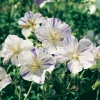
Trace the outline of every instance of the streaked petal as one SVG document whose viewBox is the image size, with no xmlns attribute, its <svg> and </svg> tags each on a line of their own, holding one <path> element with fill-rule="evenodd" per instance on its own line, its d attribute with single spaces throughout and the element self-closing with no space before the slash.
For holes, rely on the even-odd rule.
<svg viewBox="0 0 100 100">
<path fill-rule="evenodd" d="M 21 50 L 25 51 L 30 50 L 33 48 L 33 43 L 29 40 L 24 40 L 20 41 L 20 45 L 19 43 Z"/>
<path fill-rule="evenodd" d="M 25 19 L 29 20 L 33 20 L 34 16 L 34 13 L 31 11 L 27 11 L 29 12 L 26 12 L 24 16 L 25 18 Z"/>
<path fill-rule="evenodd" d="M 24 25 L 28 23 L 26 19 L 23 17 L 19 19 L 18 24 L 20 25 Z"/>
<path fill-rule="evenodd" d="M 84 69 L 90 68 L 94 63 L 94 57 L 92 53 L 90 52 L 84 52 L 80 54 L 79 59 L 79 60 L 81 64 Z"/>
<path fill-rule="evenodd" d="M 91 50 L 93 49 L 93 45 L 91 41 L 88 39 L 84 38 L 80 40 L 79 43 L 78 48 L 78 52 L 81 53 L 86 51 Z"/>
<path fill-rule="evenodd" d="M 61 47 L 59 48 L 58 49 L 54 57 L 55 57 L 56 61 L 60 63 L 63 63 L 73 58 L 71 57 L 70 52 L 71 51 L 67 51 L 64 47 Z"/>
<path fill-rule="evenodd" d="M 35 22 L 36 23 L 38 24 L 42 22 L 43 18 L 42 14 L 38 13 L 37 12 L 34 16 Z"/>
</svg>

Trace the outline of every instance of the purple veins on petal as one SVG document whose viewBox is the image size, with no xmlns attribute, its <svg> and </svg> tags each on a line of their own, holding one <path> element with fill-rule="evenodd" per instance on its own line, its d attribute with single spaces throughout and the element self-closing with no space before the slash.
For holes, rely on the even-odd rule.
<svg viewBox="0 0 100 100">
<path fill-rule="evenodd" d="M 29 72 L 29 71 L 23 74 L 22 73 L 22 77 L 25 77 Z"/>
<path fill-rule="evenodd" d="M 43 63 L 45 63 L 51 60 L 53 58 L 50 58 Z"/>
<path fill-rule="evenodd" d="M 70 27 L 69 26 L 65 27 L 62 31 L 63 32 L 64 31 L 68 28 Z M 67 31 L 69 31 L 68 29 Z"/>
<path fill-rule="evenodd" d="M 64 39 L 65 38 L 61 38 L 60 41 L 63 41 Z"/>
<path fill-rule="evenodd" d="M 53 28 L 55 23 L 55 18 L 53 18 Z"/>
<path fill-rule="evenodd" d="M 94 63 L 94 61 L 90 61 L 88 59 L 88 63 L 89 62 L 92 64 Z"/>
<path fill-rule="evenodd" d="M 35 56 L 37 59 L 37 54 L 35 48 L 34 48 L 31 50 L 32 52 Z"/>
<path fill-rule="evenodd" d="M 19 20 L 25 23 L 28 23 L 22 19 Z"/>
</svg>

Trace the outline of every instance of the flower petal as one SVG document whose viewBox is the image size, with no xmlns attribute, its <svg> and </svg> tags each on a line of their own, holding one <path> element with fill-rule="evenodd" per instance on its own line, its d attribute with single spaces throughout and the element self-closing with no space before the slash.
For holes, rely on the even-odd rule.
<svg viewBox="0 0 100 100">
<path fill-rule="evenodd" d="M 25 29 L 22 29 L 22 33 L 25 37 L 29 37 L 31 35 L 32 29 L 31 28 L 27 29 L 23 28 Z"/>
<path fill-rule="evenodd" d="M 88 52 L 84 52 L 80 54 L 79 59 L 80 62 L 83 68 L 86 69 L 90 68 L 94 63 L 94 57 L 92 53 L 87 51 Z"/>
<path fill-rule="evenodd" d="M 81 53 L 89 50 L 89 51 L 93 49 L 93 45 L 91 41 L 88 39 L 84 38 L 80 40 L 79 43 L 78 48 L 78 52 Z"/>
<path fill-rule="evenodd" d="M 28 23 L 26 19 L 23 17 L 19 19 L 18 24 L 22 26 L 23 25 L 27 24 Z"/>
<path fill-rule="evenodd" d="M 78 72 L 82 71 L 82 67 L 80 63 L 76 60 L 77 61 L 71 60 L 72 61 L 68 62 L 67 66 L 70 72 L 74 74 L 78 73 Z"/>
<path fill-rule="evenodd" d="M 24 16 L 26 20 L 33 20 L 34 18 L 34 13 L 31 11 L 27 11 L 29 12 L 26 12 Z"/>
</svg>

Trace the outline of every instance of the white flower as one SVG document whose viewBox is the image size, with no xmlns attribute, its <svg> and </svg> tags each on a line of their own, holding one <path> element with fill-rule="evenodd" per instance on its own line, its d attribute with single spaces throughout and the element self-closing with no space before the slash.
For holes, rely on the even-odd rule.
<svg viewBox="0 0 100 100">
<path fill-rule="evenodd" d="M 100 0 L 96 0 L 96 3 L 95 4 L 98 9 L 100 9 Z"/>
<path fill-rule="evenodd" d="M 47 3 L 52 1 L 50 0 L 34 0 L 34 3 L 41 6 L 39 7 L 41 8 Z"/>
<path fill-rule="evenodd" d="M 92 30 L 88 30 L 86 35 L 83 37 L 90 39 L 95 46 L 98 44 L 99 46 L 100 42 L 99 38 L 98 34 L 97 34 Z"/>
<path fill-rule="evenodd" d="M 64 40 L 66 44 L 67 45 L 63 45 L 65 46 L 60 48 L 57 50 L 57 52 L 55 56 L 55 60 L 56 58 L 57 62 L 63 63 L 64 62 L 69 61 L 67 64 L 67 66 L 71 73 L 75 73 L 73 74 L 80 72 L 83 68 L 86 69 L 90 67 L 91 67 L 94 62 L 94 58 L 92 53 L 91 51 L 93 48 L 92 42 L 89 40 L 84 38 L 79 41 L 79 44 L 78 41 L 75 37 L 71 36 L 70 37 L 66 37 L 66 39 Z"/>
<path fill-rule="evenodd" d="M 50 72 L 54 69 L 56 62 L 52 56 L 48 54 L 47 53 L 44 49 L 40 47 L 35 47 L 37 48 L 34 48 L 30 51 L 25 51 L 20 54 L 18 58 L 19 61 L 21 65 L 20 72 L 20 73 L 23 78 L 24 79 L 29 81 L 33 81 L 39 84 L 43 84 L 45 79 L 45 72 L 48 71 Z"/>
<path fill-rule="evenodd" d="M 4 58 L 3 63 L 5 64 L 6 63 L 11 59 L 12 64 L 18 66 L 19 62 L 18 64 L 18 56 L 21 52 L 25 51 L 30 50 L 33 48 L 33 43 L 31 41 L 27 40 L 22 40 L 24 39 L 17 37 L 19 36 L 13 35 L 8 35 L 8 36 L 5 41 L 3 45 L 3 47 L 2 54 Z"/>
<path fill-rule="evenodd" d="M 90 3 L 89 8 L 90 12 L 88 13 L 93 14 L 94 14 L 96 10 L 96 6 L 95 5 L 91 5 Z"/>
<path fill-rule="evenodd" d="M 56 52 L 57 47 L 64 45 L 63 44 L 63 42 L 62 42 L 64 38 L 65 37 L 69 36 L 71 33 L 71 29 L 68 24 L 67 24 L 56 18 L 47 18 L 43 20 L 42 25 L 42 26 L 37 29 L 35 33 L 36 33 L 36 35 L 39 41 L 41 41 L 43 46 L 44 46 L 44 48 L 48 49 L 48 53 L 53 54 Z"/>
<path fill-rule="evenodd" d="M 10 76 L 6 74 L 5 70 L 1 67 L 0 68 L 0 91 L 4 88 L 9 84 L 13 81 L 12 80 Z"/>
<path fill-rule="evenodd" d="M 34 14 L 33 12 L 29 11 L 25 13 L 24 17 L 20 18 L 18 22 L 18 23 L 22 28 L 23 26 L 22 33 L 25 37 L 27 37 L 32 33 L 30 32 L 34 32 L 37 27 L 39 27 L 39 25 L 42 21 L 43 18 L 41 14 L 39 13 Z"/>
<path fill-rule="evenodd" d="M 100 59 L 100 46 L 96 47 L 94 47 L 93 52 L 95 60 Z"/>
</svg>

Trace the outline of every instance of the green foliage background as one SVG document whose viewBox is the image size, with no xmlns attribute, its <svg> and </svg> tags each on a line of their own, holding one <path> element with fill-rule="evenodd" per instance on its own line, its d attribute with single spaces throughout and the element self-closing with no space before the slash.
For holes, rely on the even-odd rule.
<svg viewBox="0 0 100 100">
<path fill-rule="evenodd" d="M 90 2 L 91 4 L 95 3 L 90 0 L 52 0 L 52 2 L 51 3 L 47 3 L 43 8 L 39 8 L 39 6 L 34 4 L 34 0 L 0 0 L 0 47 L 2 50 L 2 44 L 6 38 L 9 34 L 13 34 L 18 36 L 24 38 L 21 32 L 22 29 L 18 26 L 18 22 L 19 18 L 23 17 L 26 11 L 32 11 L 35 13 L 39 12 L 45 17 L 54 17 L 59 18 L 63 21 L 67 23 L 71 27 L 73 35 L 80 39 L 86 34 L 88 30 L 93 30 L 95 34 L 97 34 L 100 38 L 100 10 L 96 8 L 96 12 L 92 15 L 88 13 L 90 11 L 89 10 L 88 6 Z M 28 97 L 28 100 L 100 100 L 100 95 L 98 92 L 100 88 L 99 87 L 100 81 L 99 83 L 100 73 L 99 74 L 97 70 L 91 70 L 89 69 L 78 74 L 74 76 L 70 74 L 66 67 L 66 64 L 57 64 L 55 69 L 51 75 L 47 71 L 46 76 L 45 84 L 41 85 L 35 83 L 32 85 L 32 89 Z M 9 63 L 7 65 L 3 65 L 2 62 L 2 58 L 0 64 L 3 68 L 5 68 L 7 72 L 11 75 L 13 82 L 4 89 L 1 92 L 0 96 L 0 100 L 24 100 L 24 96 L 27 92 L 30 86 L 31 82 L 30 82 L 23 80 L 19 74 L 19 69 Z M 34 37 L 30 37 L 30 39 L 35 39 L 32 41 L 37 42 L 37 39 Z"/>
</svg>

